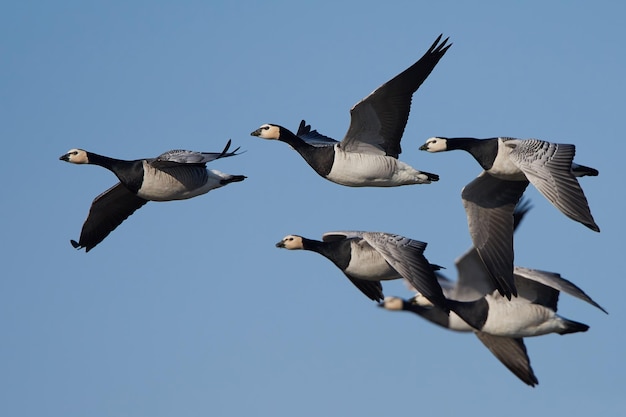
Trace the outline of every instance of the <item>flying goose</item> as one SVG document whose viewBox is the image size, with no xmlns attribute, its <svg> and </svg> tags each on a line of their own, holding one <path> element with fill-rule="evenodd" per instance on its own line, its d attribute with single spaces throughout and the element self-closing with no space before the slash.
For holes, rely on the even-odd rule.
<svg viewBox="0 0 626 417">
<path fill-rule="evenodd" d="M 112 171 L 118 178 L 120 182 L 96 197 L 92 203 L 88 216 L 83 225 L 79 241 L 70 240 L 73 247 L 77 249 L 85 248 L 87 252 L 97 245 L 129 216 L 149 201 L 167 201 L 187 199 L 200 195 L 233 182 L 243 181 L 246 177 L 242 175 L 229 175 L 216 170 L 206 169 L 206 163 L 221 158 L 237 155 L 238 148 L 231 152 L 227 152 L 231 144 L 230 139 L 222 152 L 216 153 L 181 150 L 170 150 L 155 158 L 132 160 L 120 160 L 79 149 L 72 149 L 58 159 L 72 163 L 98 165 Z"/>
<path fill-rule="evenodd" d="M 321 241 L 310 239 L 297 235 L 287 235 L 275 247 L 291 250 L 306 250 L 316 252 L 333 262 L 346 276 L 351 282 L 369 298 L 375 301 L 381 301 L 384 297 L 380 281 L 404 278 L 436 305 L 440 306 L 443 312 L 447 310 L 442 290 L 438 283 L 433 269 L 423 254 L 427 244 L 422 242 L 394 234 L 379 232 L 339 231 L 325 233 Z"/>
<path fill-rule="evenodd" d="M 563 292 L 587 302 L 606 313 L 604 309 L 577 286 L 556 273 L 520 267 L 515 267 L 514 274 L 515 283 L 519 291 L 519 296 L 508 301 L 495 290 L 488 273 L 476 250 L 472 247 L 455 261 L 458 273 L 458 280 L 454 283 L 443 276 L 440 272 L 435 272 L 452 311 L 448 314 L 431 303 L 428 299 L 418 292 L 412 300 L 406 300 L 396 297 L 388 297 L 379 305 L 389 310 L 399 310 L 410 311 L 442 327 L 459 332 L 474 332 L 479 339 L 506 367 L 528 385 L 534 386 L 538 381 L 531 367 L 523 338 L 551 333 L 563 334 L 587 331 L 587 325 L 566 319 L 556 314 L 559 294 Z M 515 213 L 516 227 L 528 210 L 527 205 L 517 209 Z"/>
<path fill-rule="evenodd" d="M 556 313 L 559 290 L 584 300 L 605 312 L 605 310 L 574 284 L 555 273 L 516 267 L 515 272 L 515 281 L 521 295 L 509 301 L 495 291 L 476 300 L 464 302 L 448 299 L 448 304 L 451 310 L 449 314 L 430 303 L 428 299 L 419 293 L 412 300 L 404 300 L 398 297 L 387 297 L 379 305 L 389 310 L 411 311 L 439 326 L 458 332 L 473 332 L 478 338 L 511 372 L 528 385 L 533 386 L 539 382 L 532 369 L 523 338 L 553 333 L 564 334 L 587 331 L 588 325 L 564 318 Z M 480 290 L 471 286 L 465 287 L 461 275 L 462 267 L 459 266 L 459 280 L 456 285 L 439 275 L 439 281 L 447 297 L 453 297 L 453 294 L 474 293 Z M 477 256 L 471 263 L 480 264 L 480 260 Z"/>
<path fill-rule="evenodd" d="M 475 330 L 460 318 L 456 313 L 452 312 L 448 316 L 442 310 L 432 307 L 422 306 L 418 304 L 413 300 L 407 300 L 397 297 L 387 297 L 378 305 L 390 311 L 409 311 L 419 315 L 435 324 L 453 331 L 464 332 L 473 332 L 478 338 L 502 364 L 521 380 L 525 383 L 533 387 L 539 382 L 531 366 L 524 342 L 522 338 L 516 338 L 499 336 L 495 336 Z"/>
<path fill-rule="evenodd" d="M 306 126 L 307 132 L 301 131 L 305 126 L 304 119 L 301 123 L 299 131 L 296 135 L 284 127 L 274 124 L 264 124 L 250 134 L 265 139 L 282 141 L 294 148 L 319 175 L 331 181 L 345 186 L 362 187 L 366 186 L 379 187 L 389 187 L 413 184 L 427 184 L 438 180 L 438 175 L 416 170 L 407 164 L 398 160 L 401 149 L 400 143 L 408 118 L 413 94 L 425 80 L 451 45 L 446 45 L 447 39 L 440 43 L 441 34 L 425 54 L 415 63 L 407 69 L 381 86 L 352 107 L 350 126 L 343 140 L 339 142 L 313 131 L 314 135 L 310 135 L 310 126 Z"/>
<path fill-rule="evenodd" d="M 504 137 L 485 139 L 432 137 L 418 149 L 430 152 L 439 152 L 460 149 L 469 152 L 479 163 L 484 171 L 475 179 L 463 188 L 462 197 L 468 220 L 469 229 L 474 245 L 485 264 L 500 293 L 509 297 L 516 294 L 513 279 L 513 210 L 530 182 L 556 207 L 567 216 L 598 232 L 599 228 L 592 217 L 587 200 L 576 178 L 583 176 L 598 176 L 598 170 L 574 163 L 575 146 L 570 144 L 560 144 L 534 139 L 517 139 Z"/>
</svg>

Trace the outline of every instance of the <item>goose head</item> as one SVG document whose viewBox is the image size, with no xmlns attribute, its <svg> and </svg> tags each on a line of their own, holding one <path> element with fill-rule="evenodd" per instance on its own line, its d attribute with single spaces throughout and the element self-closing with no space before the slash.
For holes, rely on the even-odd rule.
<svg viewBox="0 0 626 417">
<path fill-rule="evenodd" d="M 281 127 L 277 125 L 268 124 L 264 124 L 250 134 L 253 136 L 256 136 L 263 139 L 276 140 L 280 139 L 281 131 Z"/>
<path fill-rule="evenodd" d="M 303 239 L 301 236 L 295 235 L 287 235 L 279 242 L 275 246 L 279 248 L 284 248 L 290 250 L 296 250 L 304 248 Z"/>
<path fill-rule="evenodd" d="M 71 149 L 66 153 L 59 158 L 60 160 L 76 164 L 88 164 L 89 160 L 88 155 L 86 151 L 81 149 Z"/>
<path fill-rule="evenodd" d="M 437 137 L 430 137 L 419 149 L 420 150 L 431 152 L 440 152 L 448 150 L 447 142 L 447 138 Z"/>
</svg>

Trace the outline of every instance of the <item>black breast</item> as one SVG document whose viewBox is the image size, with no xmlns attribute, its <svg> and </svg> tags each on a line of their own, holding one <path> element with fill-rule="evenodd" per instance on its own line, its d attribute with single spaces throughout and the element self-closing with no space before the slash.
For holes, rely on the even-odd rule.
<svg viewBox="0 0 626 417">
<path fill-rule="evenodd" d="M 121 183 L 125 185 L 127 189 L 136 194 L 142 186 L 144 173 L 143 163 L 140 159 L 131 163 L 126 163 L 122 165 L 113 167 L 111 169 L 117 176 Z"/>
<path fill-rule="evenodd" d="M 483 297 L 475 301 L 467 302 L 463 302 L 450 300 L 449 303 L 451 310 L 453 311 L 467 323 L 474 328 L 480 330 L 482 329 L 487 320 L 489 309 L 488 301 Z"/>
<path fill-rule="evenodd" d="M 303 249 L 318 253 L 330 260 L 339 268 L 343 271 L 348 267 L 351 259 L 351 239 L 341 239 L 323 242 L 321 241 L 304 238 L 302 238 L 303 242 Z"/>
<path fill-rule="evenodd" d="M 334 150 L 334 146 L 330 146 L 316 147 L 308 145 L 305 147 L 296 148 L 296 149 L 309 165 L 321 176 L 326 178 L 330 172 L 333 166 L 335 153 Z"/>
<path fill-rule="evenodd" d="M 330 260 L 339 268 L 343 271 L 347 268 L 350 262 L 351 258 L 351 240 L 349 239 L 340 240 L 331 242 L 325 242 L 323 251 L 319 252 Z"/>
<path fill-rule="evenodd" d="M 405 301 L 404 309 L 412 312 L 419 315 L 435 324 L 440 326 L 444 328 L 449 328 L 449 315 L 442 309 L 436 306 L 430 307 L 424 307 L 410 303 Z"/>
<path fill-rule="evenodd" d="M 488 170 L 492 167 L 497 155 L 498 151 L 498 138 L 492 138 L 490 139 L 483 139 L 476 142 L 471 143 L 466 150 L 476 159 L 484 170 Z"/>
</svg>

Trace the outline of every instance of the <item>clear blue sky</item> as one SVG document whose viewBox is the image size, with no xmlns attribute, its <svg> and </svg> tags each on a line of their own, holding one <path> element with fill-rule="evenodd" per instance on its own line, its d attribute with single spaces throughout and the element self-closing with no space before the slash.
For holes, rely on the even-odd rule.
<svg viewBox="0 0 626 417">
<path fill-rule="evenodd" d="M 625 409 L 624 302 L 624 127 L 626 6 L 619 2 L 422 2 L 314 1 L 308 5 L 287 1 L 142 2 L 22 1 L 0 5 L 0 112 L 3 147 L 1 228 L 3 273 L 0 282 L 0 414 L 7 416 L 281 416 L 498 415 L 619 415 Z M 471 335 L 447 332 L 411 315 L 382 311 L 356 290 L 332 264 L 315 253 L 283 251 L 273 247 L 286 233 L 318 238 L 330 230 L 364 230 L 393 232 L 428 242 L 426 256 L 455 276 L 454 259 L 471 244 L 459 192 L 481 169 L 466 153 L 428 154 L 417 150 L 427 137 L 433 136 L 532 137 L 577 145 L 576 161 L 599 169 L 600 177 L 580 180 L 601 231 L 599 235 L 564 217 L 533 189 L 527 193 L 535 205 L 516 237 L 516 265 L 559 272 L 582 288 L 609 311 L 609 315 L 562 294 L 559 313 L 592 326 L 587 333 L 533 338 L 526 342 L 540 384 L 535 389 L 523 385 Z M 285 144 L 260 140 L 248 134 L 266 121 L 295 129 L 302 118 L 327 135 L 341 140 L 349 124 L 349 107 L 419 58 L 441 32 L 454 44 L 414 97 L 400 159 L 442 177 L 437 184 L 386 189 L 349 189 L 321 179 Z M 68 165 L 57 158 L 74 146 L 125 159 L 151 157 L 173 148 L 219 152 L 229 137 L 247 153 L 213 163 L 212 168 L 248 176 L 248 180 L 188 201 L 145 205 L 89 254 L 72 249 L 68 240 L 77 238 L 93 198 L 117 181 L 110 172 L 98 167 Z M 383 285 L 387 295 L 410 295 L 400 282 Z"/>
</svg>

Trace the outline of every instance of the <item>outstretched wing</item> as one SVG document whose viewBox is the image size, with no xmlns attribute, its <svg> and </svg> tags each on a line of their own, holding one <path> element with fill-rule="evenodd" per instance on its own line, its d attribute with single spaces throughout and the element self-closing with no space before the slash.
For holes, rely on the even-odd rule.
<svg viewBox="0 0 626 417">
<path fill-rule="evenodd" d="M 599 232 L 599 228 L 595 222 L 589 208 L 587 200 L 572 170 L 573 159 L 575 154 L 575 146 L 570 144 L 557 144 L 535 139 L 521 139 L 501 138 L 506 146 L 512 148 L 510 158 L 524 173 L 530 182 L 557 208 L 568 217 L 583 224 L 594 231 Z"/>
<path fill-rule="evenodd" d="M 515 267 L 514 271 L 515 275 L 527 280 L 537 282 L 554 289 L 580 299 L 596 307 L 602 311 L 608 314 L 608 312 L 583 291 L 583 290 L 570 281 L 562 277 L 557 273 L 521 267 Z"/>
<path fill-rule="evenodd" d="M 516 295 L 513 273 L 513 265 L 514 255 L 513 251 L 514 209 L 528 185 L 528 181 L 508 181 L 498 179 L 483 171 L 477 178 L 463 188 L 462 197 L 467 216 L 469 229 L 473 244 L 488 270 L 495 288 L 504 296 L 510 299 L 511 295 Z"/>
<path fill-rule="evenodd" d="M 494 285 L 489 272 L 475 247 L 473 246 L 455 260 L 458 275 L 458 279 L 457 283 L 448 297 L 460 301 L 466 301 L 475 300 L 487 294 L 491 293 L 496 289 Z M 513 213 L 513 230 L 516 230 L 531 207 L 530 201 L 522 197 L 516 206 Z"/>
<path fill-rule="evenodd" d="M 496 336 L 481 332 L 475 332 L 478 338 L 491 352 L 496 358 L 521 380 L 532 387 L 539 383 L 530 364 L 530 362 L 524 342 L 522 338 L 512 338 Z"/>
<path fill-rule="evenodd" d="M 396 76 L 379 87 L 369 95 L 351 108 L 351 124 L 342 142 L 342 146 L 345 150 L 357 152 L 372 153 L 391 156 L 397 158 L 401 152 L 400 142 L 408 119 L 413 94 L 426 79 L 451 45 L 447 43 L 447 38 L 440 43 L 442 35 L 440 35 L 425 54 L 418 61 Z"/>
<path fill-rule="evenodd" d="M 85 248 L 87 253 L 89 251 L 107 237 L 113 230 L 138 209 L 149 201 L 139 197 L 130 191 L 122 184 L 118 183 L 95 198 L 92 203 L 88 216 L 83 225 L 80 237 L 78 242 L 71 240 L 72 247 L 79 249 Z"/>
</svg>

